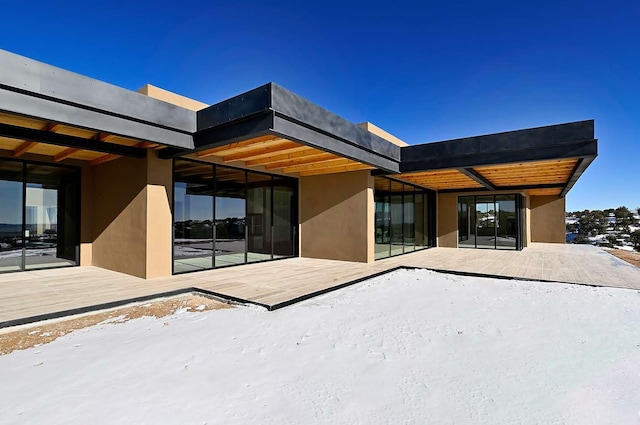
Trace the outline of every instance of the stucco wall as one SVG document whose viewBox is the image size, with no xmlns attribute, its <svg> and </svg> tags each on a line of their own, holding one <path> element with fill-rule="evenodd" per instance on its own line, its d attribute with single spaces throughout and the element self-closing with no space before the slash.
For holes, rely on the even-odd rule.
<svg viewBox="0 0 640 425">
<path fill-rule="evenodd" d="M 457 215 L 457 200 L 458 194 L 453 193 L 441 194 L 437 194 L 437 246 L 442 247 L 457 247 L 457 232 L 458 228 Z"/>
<path fill-rule="evenodd" d="M 172 269 L 172 230 L 173 226 L 171 205 L 172 193 L 172 161 L 158 159 L 156 155 L 150 152 L 147 161 L 147 207 L 146 268 L 146 278 L 162 277 L 171 275 Z"/>
<path fill-rule="evenodd" d="M 531 231 L 531 242 L 565 243 L 565 198 L 560 198 L 556 196 L 530 196 L 530 207 L 531 221 L 530 225 Z"/>
<path fill-rule="evenodd" d="M 158 159 L 154 152 L 149 152 L 147 158 L 120 158 L 95 167 L 91 170 L 92 178 L 91 191 L 83 189 L 83 194 L 88 194 L 93 204 L 91 217 L 83 213 L 83 220 L 91 219 L 91 237 L 82 240 L 92 240 L 91 244 L 83 243 L 85 252 L 90 252 L 92 265 L 145 278 L 151 278 L 171 275 L 171 242 L 172 220 L 170 204 L 171 194 L 171 178 L 172 172 L 171 161 Z M 87 265 L 87 261 L 83 258 L 82 263 Z"/>
<path fill-rule="evenodd" d="M 299 182 L 300 200 L 300 256 L 305 257 L 364 262 L 374 262 L 374 228 L 373 178 L 368 170 L 333 174 L 301 177 Z"/>
<path fill-rule="evenodd" d="M 93 226 L 92 265 L 145 278 L 146 274 L 146 196 L 146 159 L 120 158 L 97 166 L 93 169 Z"/>
</svg>

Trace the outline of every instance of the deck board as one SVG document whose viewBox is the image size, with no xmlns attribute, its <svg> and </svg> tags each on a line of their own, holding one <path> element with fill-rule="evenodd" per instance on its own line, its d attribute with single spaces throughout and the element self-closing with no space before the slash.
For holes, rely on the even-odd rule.
<svg viewBox="0 0 640 425">
<path fill-rule="evenodd" d="M 0 323 L 31 317 L 154 295 L 193 287 L 234 299 L 239 299 L 271 307 L 286 304 L 293 300 L 399 267 L 412 267 L 533 280 L 541 280 L 635 289 L 640 289 L 640 270 L 598 248 L 582 245 L 534 244 L 522 251 L 505 251 L 445 248 L 434 248 L 376 261 L 372 264 L 305 258 L 295 258 L 198 272 L 147 280 L 95 267 L 82 267 L 42 270 L 0 275 Z"/>
</svg>

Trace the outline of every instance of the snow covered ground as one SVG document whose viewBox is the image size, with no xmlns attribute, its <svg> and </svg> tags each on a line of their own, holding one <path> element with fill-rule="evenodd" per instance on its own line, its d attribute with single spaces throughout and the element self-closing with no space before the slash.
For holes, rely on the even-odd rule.
<svg viewBox="0 0 640 425">
<path fill-rule="evenodd" d="M 274 312 L 248 307 L 173 315 L 162 319 L 143 318 L 119 324 L 102 324 L 73 333 L 43 346 L 0 357 L 0 422 L 4 424 L 113 424 L 117 423 L 156 424 L 311 424 L 320 423 L 343 424 L 640 424 L 640 293 L 630 290 L 449 276 L 426 271 L 399 271 Z"/>
</svg>

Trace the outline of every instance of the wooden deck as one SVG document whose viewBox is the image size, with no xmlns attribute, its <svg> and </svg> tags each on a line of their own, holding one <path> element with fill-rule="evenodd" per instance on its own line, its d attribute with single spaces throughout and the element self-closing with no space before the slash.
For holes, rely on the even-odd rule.
<svg viewBox="0 0 640 425">
<path fill-rule="evenodd" d="M 194 288 L 229 299 L 263 305 L 270 309 L 275 309 L 400 267 L 415 267 L 468 274 L 550 281 L 623 288 L 640 289 L 640 269 L 629 264 L 598 248 L 581 245 L 534 244 L 522 251 L 506 251 L 440 248 L 434 248 L 378 261 L 369 264 L 304 258 L 296 258 L 179 275 L 166 278 L 146 280 L 94 267 L 80 267 L 34 271 L 0 275 L 0 327 L 52 317 L 112 306 L 161 294 L 188 292 Z"/>
</svg>

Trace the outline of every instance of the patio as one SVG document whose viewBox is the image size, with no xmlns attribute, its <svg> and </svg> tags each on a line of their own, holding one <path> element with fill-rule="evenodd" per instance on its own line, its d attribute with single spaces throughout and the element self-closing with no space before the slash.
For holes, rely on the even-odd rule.
<svg viewBox="0 0 640 425">
<path fill-rule="evenodd" d="M 0 275 L 0 328 L 40 320 L 122 305 L 127 303 L 180 293 L 198 291 L 232 301 L 256 304 L 274 310 L 366 279 L 402 267 L 425 268 L 445 272 L 530 280 L 537 280 L 634 289 L 640 289 L 640 269 L 629 264 L 598 248 L 584 245 L 533 244 L 522 251 L 434 248 L 377 261 L 370 264 L 306 258 L 295 258 L 185 274 L 164 278 L 146 280 L 94 267 L 76 267 L 42 271 L 38 270 Z"/>
</svg>

